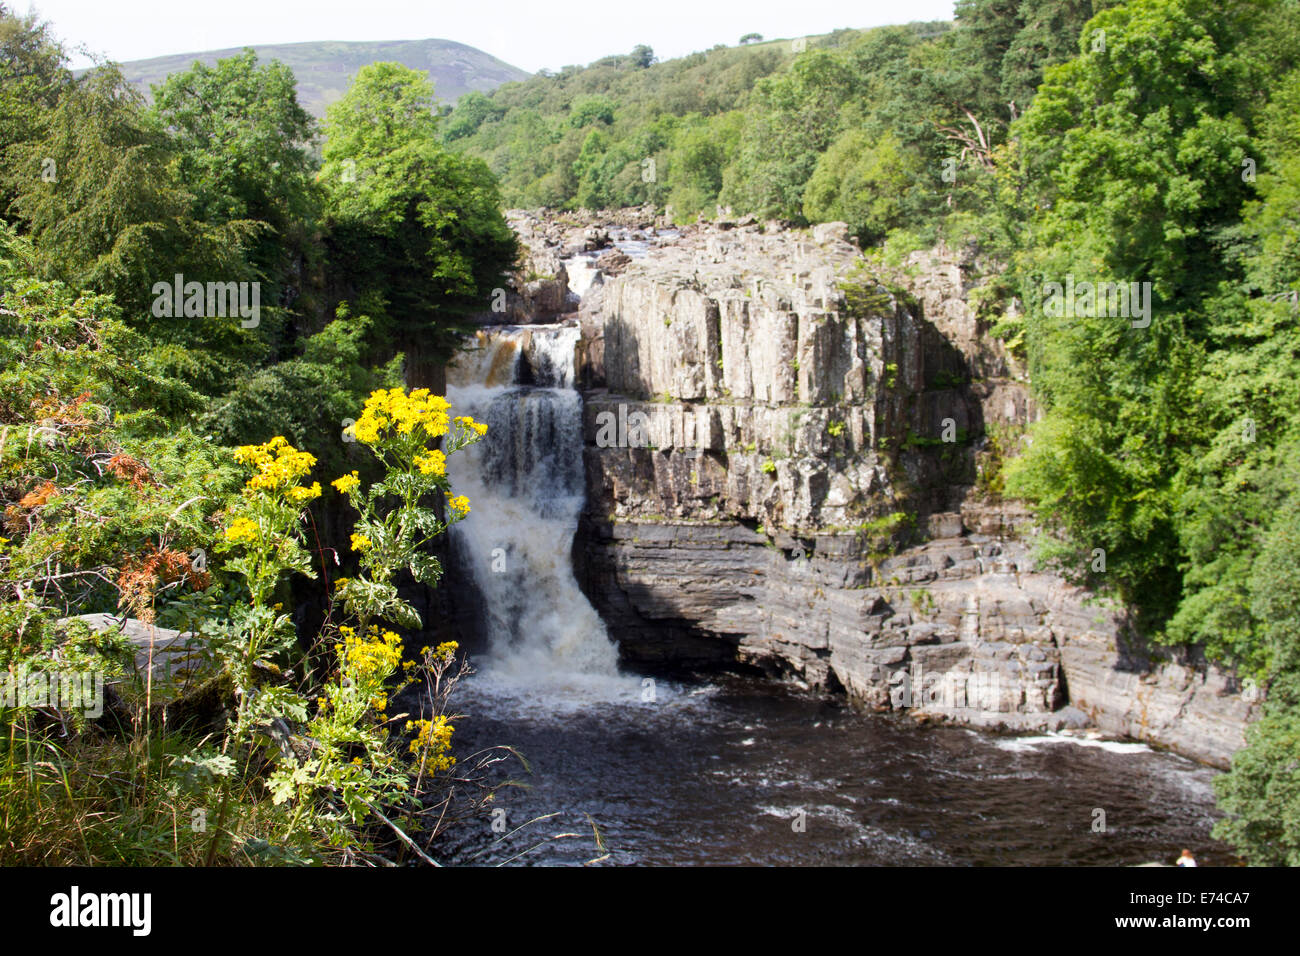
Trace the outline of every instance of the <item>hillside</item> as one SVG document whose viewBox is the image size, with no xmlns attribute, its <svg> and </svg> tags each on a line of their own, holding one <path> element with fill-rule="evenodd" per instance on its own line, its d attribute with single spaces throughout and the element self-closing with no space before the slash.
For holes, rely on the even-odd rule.
<svg viewBox="0 0 1300 956">
<path fill-rule="evenodd" d="M 484 159 L 499 177 L 506 202 L 519 207 L 610 208 L 650 203 L 671 206 L 675 218 L 690 220 L 700 211 L 712 216 L 716 202 L 743 210 L 792 216 L 798 201 L 783 195 L 781 203 L 747 195 L 749 181 L 770 181 L 783 193 L 796 193 L 841 130 L 851 128 L 900 85 L 900 77 L 919 66 L 907 58 L 952 29 L 948 23 L 917 23 L 871 30 L 840 29 L 828 34 L 712 48 L 660 63 L 647 46 L 554 73 L 543 71 L 527 80 L 461 99 L 442 132 L 453 149 Z M 745 154 L 756 153 L 770 165 L 788 166 L 775 176 L 753 169 Z M 764 130 L 772 116 L 793 118 L 788 130 Z"/>
<path fill-rule="evenodd" d="M 377 61 L 394 61 L 429 73 L 439 98 L 451 103 L 470 90 L 489 91 L 506 82 L 525 80 L 531 75 L 471 46 L 441 39 L 405 41 L 361 42 L 314 42 L 253 46 L 261 62 L 276 58 L 289 66 L 297 77 L 299 100 L 312 115 L 322 117 L 327 106 L 341 96 L 359 67 Z M 153 58 L 122 63 L 123 75 L 147 95 L 151 86 L 170 74 L 187 68 L 197 59 L 209 65 L 241 51 L 235 48 Z"/>
</svg>

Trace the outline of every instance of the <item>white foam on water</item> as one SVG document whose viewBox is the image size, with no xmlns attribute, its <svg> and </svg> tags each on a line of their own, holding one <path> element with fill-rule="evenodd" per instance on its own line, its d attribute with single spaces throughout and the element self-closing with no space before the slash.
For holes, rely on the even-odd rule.
<svg viewBox="0 0 1300 956">
<path fill-rule="evenodd" d="M 790 807 L 783 807 L 770 804 L 756 804 L 755 808 L 759 813 L 794 822 L 802 812 L 805 816 L 805 827 L 828 823 L 851 834 L 855 842 L 864 843 L 878 849 L 890 848 L 898 857 L 936 864 L 946 863 L 950 859 L 943 851 L 918 838 L 903 834 L 890 832 L 879 827 L 859 821 L 849 808 L 833 804 L 826 804 Z"/>
<path fill-rule="evenodd" d="M 483 328 L 476 332 L 447 367 L 447 383 L 452 388 L 490 387 L 503 388 L 514 386 L 521 381 L 522 365 L 527 365 L 531 382 L 536 385 L 559 388 L 571 388 L 574 383 L 574 353 L 582 332 L 576 325 L 539 325 L 525 326 L 500 326 Z"/>
<path fill-rule="evenodd" d="M 1117 754 L 1129 754 L 1152 753 L 1151 749 L 1146 743 L 1110 740 L 1089 736 L 1083 737 L 1067 734 L 1050 733 L 1043 735 L 996 740 L 996 747 L 1009 752 L 1028 752 L 1049 744 L 1068 743 L 1083 747 L 1091 747 Z"/>
<path fill-rule="evenodd" d="M 539 325 L 526 328 L 527 341 L 525 347 L 525 357 L 528 362 L 535 384 L 549 387 L 571 389 L 574 383 L 575 361 L 575 351 L 581 335 L 580 329 L 575 325 Z"/>
<path fill-rule="evenodd" d="M 568 287 L 570 292 L 580 300 L 587 294 L 600 270 L 595 266 L 596 254 L 578 254 L 564 261 L 568 278 Z"/>
<path fill-rule="evenodd" d="M 498 329 L 480 329 L 447 366 L 447 382 L 454 386 L 477 385 L 496 386 L 512 384 L 516 380 L 523 335 L 517 328 L 503 327 Z"/>
<path fill-rule="evenodd" d="M 576 715 L 607 717 L 612 722 L 627 723 L 629 714 L 636 725 L 648 726 L 657 721 L 678 722 L 685 716 L 702 713 L 709 705 L 709 696 L 670 682 L 657 681 L 652 700 L 644 697 L 642 679 L 623 675 L 611 676 L 559 670 L 550 667 L 520 675 L 500 666 L 498 661 L 482 661 L 482 671 L 471 676 L 458 690 L 458 708 L 469 716 L 480 712 L 496 717 L 507 717 L 543 725 L 557 723 Z"/>
</svg>

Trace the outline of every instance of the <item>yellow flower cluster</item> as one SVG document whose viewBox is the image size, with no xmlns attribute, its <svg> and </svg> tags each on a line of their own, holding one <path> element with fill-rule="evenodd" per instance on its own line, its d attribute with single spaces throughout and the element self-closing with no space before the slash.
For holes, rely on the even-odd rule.
<svg viewBox="0 0 1300 956">
<path fill-rule="evenodd" d="M 349 475 L 342 476 L 331 483 L 340 493 L 349 494 L 359 486 L 360 482 L 357 471 L 354 471 Z"/>
<path fill-rule="evenodd" d="M 466 416 L 459 416 L 455 418 L 455 422 L 465 428 L 474 430 L 480 436 L 485 435 L 488 428 L 486 424 L 476 422 L 472 417 Z"/>
<path fill-rule="evenodd" d="M 240 446 L 234 456 L 241 463 L 254 465 L 258 472 L 247 482 L 246 489 L 272 491 L 288 486 L 296 479 L 307 474 L 316 463 L 315 457 L 308 453 L 298 451 L 282 436 L 277 436 L 267 443 L 259 446 Z M 319 494 L 319 486 L 314 484 L 315 493 L 309 496 L 314 497 Z M 296 498 L 293 500 L 310 500 L 310 498 Z M 301 489 L 309 493 L 311 489 Z"/>
<path fill-rule="evenodd" d="M 358 635 L 353 627 L 341 626 L 340 631 L 344 638 L 344 654 L 348 670 L 360 679 L 383 671 L 390 672 L 398 666 L 401 657 L 400 636 L 392 631 L 385 631 L 381 635 L 377 626 L 372 624 L 365 635 Z"/>
<path fill-rule="evenodd" d="M 287 489 L 286 494 L 288 498 L 296 503 L 304 503 L 319 497 L 322 493 L 321 487 L 318 482 L 314 482 L 310 487 L 294 486 Z"/>
<path fill-rule="evenodd" d="M 365 535 L 355 533 L 351 535 L 351 546 L 352 550 L 363 553 L 369 550 L 373 547 L 373 542 Z"/>
<path fill-rule="evenodd" d="M 252 542 L 258 538 L 260 529 L 258 523 L 246 517 L 242 517 L 234 520 L 226 530 L 225 535 L 227 540 L 235 542 Z"/>
<path fill-rule="evenodd" d="M 448 502 L 450 507 L 454 510 L 459 512 L 463 515 L 470 513 L 470 502 L 466 496 L 461 495 L 451 497 Z"/>
<path fill-rule="evenodd" d="M 455 654 L 459 647 L 458 642 L 453 641 L 440 643 L 433 652 L 433 656 L 449 663 L 454 660 Z"/>
<path fill-rule="evenodd" d="M 417 426 L 422 427 L 426 435 L 431 438 L 446 435 L 450 421 L 447 412 L 450 406 L 444 397 L 432 394 L 429 389 L 416 389 L 408 395 L 402 387 L 387 390 L 379 389 L 368 398 L 360 418 L 350 429 L 358 440 L 366 444 L 377 444 L 390 428 L 403 435 L 412 434 Z"/>
<path fill-rule="evenodd" d="M 446 471 L 446 461 L 444 453 L 435 449 L 415 457 L 414 462 L 423 475 L 444 475 Z"/>
<path fill-rule="evenodd" d="M 426 751 L 428 755 L 425 766 L 429 772 L 445 771 L 455 764 L 455 758 L 446 753 L 450 748 L 452 733 L 454 729 L 447 717 L 441 715 L 431 720 L 407 721 L 406 730 L 418 729 L 417 737 L 410 743 L 409 750 L 413 755 Z"/>
</svg>

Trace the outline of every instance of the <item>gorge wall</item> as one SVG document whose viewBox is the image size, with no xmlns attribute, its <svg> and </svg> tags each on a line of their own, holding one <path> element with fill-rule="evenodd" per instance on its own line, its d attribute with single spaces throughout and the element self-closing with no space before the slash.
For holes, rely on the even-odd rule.
<svg viewBox="0 0 1300 956">
<path fill-rule="evenodd" d="M 1231 676 L 1188 655 L 1139 653 L 1124 613 L 1033 564 L 1028 515 L 998 494 L 1001 462 L 1037 414 L 1023 370 L 998 342 L 986 336 L 966 296 L 972 255 L 943 249 L 914 254 L 899 270 L 872 272 L 837 223 L 799 232 L 747 221 L 657 231 L 650 213 L 621 226 L 645 227 L 645 242 L 611 244 L 603 228 L 513 217 L 534 262 L 520 295 L 580 328 L 577 376 L 582 395 L 587 501 L 573 549 L 577 577 L 629 661 L 643 665 L 742 662 L 816 687 L 841 690 L 862 707 L 1020 731 L 1083 725 L 1156 743 L 1222 767 L 1237 747 L 1258 703 Z M 555 290 L 579 270 L 593 283 L 580 302 Z"/>
</svg>

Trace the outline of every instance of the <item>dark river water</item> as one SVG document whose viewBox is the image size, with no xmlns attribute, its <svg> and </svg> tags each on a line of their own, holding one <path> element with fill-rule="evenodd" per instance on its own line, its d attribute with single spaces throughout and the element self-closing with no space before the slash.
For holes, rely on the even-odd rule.
<svg viewBox="0 0 1300 956">
<path fill-rule="evenodd" d="M 955 727 L 918 725 L 907 717 L 854 713 L 842 701 L 763 681 L 726 677 L 699 684 L 659 682 L 648 702 L 639 678 L 628 678 L 623 692 L 567 696 L 552 689 L 516 692 L 475 675 L 459 687 L 456 751 L 463 755 L 494 744 L 510 744 L 527 757 L 531 774 L 515 764 L 511 776 L 524 786 L 501 789 L 494 802 L 497 831 L 488 815 L 458 828 L 436 848 L 448 864 L 576 865 L 603 857 L 600 865 L 743 864 L 776 865 L 1130 865 L 1148 862 L 1172 863 L 1184 846 L 1204 865 L 1232 863 L 1231 856 L 1208 836 L 1215 818 L 1210 769 L 1139 744 L 1058 735 L 1008 736 Z M 1104 811 L 1105 832 L 1093 831 L 1097 810 Z"/>
</svg>

